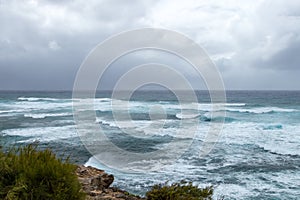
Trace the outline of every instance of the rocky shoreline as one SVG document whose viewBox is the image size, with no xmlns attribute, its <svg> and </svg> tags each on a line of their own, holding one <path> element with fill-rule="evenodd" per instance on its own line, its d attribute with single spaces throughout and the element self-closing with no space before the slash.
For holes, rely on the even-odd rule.
<svg viewBox="0 0 300 200">
<path fill-rule="evenodd" d="M 114 179 L 114 175 L 108 174 L 105 171 L 94 168 L 89 166 L 87 167 L 81 165 L 77 167 L 76 174 L 78 177 L 79 182 L 82 184 L 82 188 L 83 190 L 87 195 L 86 199 L 89 200 L 144 200 L 146 199 L 129 193 L 127 191 L 121 190 L 118 188 L 109 186 L 113 183 Z"/>
</svg>

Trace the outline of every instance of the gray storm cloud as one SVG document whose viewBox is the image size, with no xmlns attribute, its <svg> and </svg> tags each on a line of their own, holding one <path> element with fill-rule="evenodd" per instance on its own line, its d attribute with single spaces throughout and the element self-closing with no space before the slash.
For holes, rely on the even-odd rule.
<svg viewBox="0 0 300 200">
<path fill-rule="evenodd" d="M 281 1 L 277 0 L 245 1 L 232 0 L 226 1 L 172 1 L 168 0 L 158 1 L 121 1 L 113 0 L 91 1 L 87 2 L 82 0 L 72 1 L 9 1 L 1 0 L 0 5 L 0 90 L 16 90 L 20 89 L 31 90 L 66 90 L 71 89 L 78 69 L 83 60 L 94 47 L 108 37 L 119 32 L 144 27 L 155 27 L 171 29 L 185 34 L 198 43 L 204 48 L 220 70 L 227 89 L 300 89 L 300 61 L 299 57 L 300 49 L 300 3 L 296 0 Z M 122 60 L 114 66 L 108 76 L 118 75 L 124 70 L 117 66 L 127 66 L 149 61 L 150 51 L 138 56 L 132 56 Z M 182 63 L 165 55 L 155 56 L 155 61 L 177 66 Z M 191 74 L 190 80 L 196 82 Z"/>
</svg>

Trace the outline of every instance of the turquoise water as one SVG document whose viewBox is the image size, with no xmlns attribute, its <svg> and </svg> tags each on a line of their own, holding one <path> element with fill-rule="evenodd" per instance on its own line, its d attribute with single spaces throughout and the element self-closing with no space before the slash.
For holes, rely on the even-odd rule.
<svg viewBox="0 0 300 200">
<path fill-rule="evenodd" d="M 91 154 L 85 149 L 77 134 L 75 123 L 73 118 L 71 92 L 0 92 L 0 131 L 1 145 L 5 147 L 27 144 L 38 140 L 41 148 L 50 147 L 60 155 L 71 155 L 74 162 L 104 168 L 116 176 L 115 185 L 138 194 L 143 194 L 153 184 L 168 181 L 189 180 L 201 186 L 212 185 L 216 186 L 215 198 L 224 195 L 225 199 L 297 199 L 300 195 L 300 92 L 292 91 L 227 91 L 227 98 L 225 123 L 219 139 L 211 153 L 202 159 L 198 155 L 206 132 L 211 123 L 220 123 L 221 119 L 217 117 L 211 118 L 211 107 L 208 93 L 204 91 L 197 92 L 199 102 L 191 102 L 179 105 L 173 93 L 162 91 L 141 91 L 134 94 L 131 100 L 129 111 L 135 127 L 127 121 L 122 121 L 123 128 L 142 131 L 148 124 L 153 122 L 149 113 L 152 106 L 161 105 L 166 111 L 166 119 L 157 119 L 155 120 L 166 120 L 162 133 L 152 129 L 150 139 L 142 139 L 125 136 L 114 120 L 111 108 L 110 92 L 99 92 L 96 96 L 94 107 L 97 115 L 95 122 L 105 130 L 108 137 L 119 147 L 134 152 L 145 152 L 154 151 L 175 138 L 184 141 L 192 138 L 177 138 L 175 133 L 181 120 L 185 118 L 197 119 L 199 128 L 193 139 L 192 145 L 177 162 L 156 173 L 146 174 L 130 174 L 107 168 L 93 158 Z M 181 116 L 181 109 L 191 109 L 190 104 L 196 104 L 197 108 L 192 116 Z M 128 109 L 124 106 L 126 102 L 119 100 L 118 113 Z M 189 131 L 190 126 L 185 129 Z"/>
</svg>

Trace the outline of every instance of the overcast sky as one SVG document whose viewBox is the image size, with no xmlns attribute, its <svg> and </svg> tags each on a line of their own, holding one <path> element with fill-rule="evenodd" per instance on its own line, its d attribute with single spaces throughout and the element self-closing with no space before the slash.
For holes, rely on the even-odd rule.
<svg viewBox="0 0 300 200">
<path fill-rule="evenodd" d="M 96 45 L 112 35 L 124 31 L 138 28 L 149 27 L 165 28 L 181 32 L 197 42 L 205 49 L 220 71 L 224 81 L 226 89 L 277 89 L 300 90 L 300 0 L 265 0 L 249 1 L 233 0 L 223 1 L 191 0 L 179 1 L 169 0 L 155 1 L 127 0 L 94 0 L 90 1 L 80 0 L 26 1 L 0 0 L 0 90 L 68 90 L 72 89 L 77 70 L 86 56 Z M 114 65 L 127 65 L 130 59 L 124 59 Z M 113 69 L 118 73 L 118 66 Z"/>
</svg>

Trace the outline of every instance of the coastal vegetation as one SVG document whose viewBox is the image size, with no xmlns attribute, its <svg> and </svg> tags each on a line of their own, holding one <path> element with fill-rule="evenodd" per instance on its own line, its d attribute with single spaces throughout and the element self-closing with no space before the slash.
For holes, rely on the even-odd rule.
<svg viewBox="0 0 300 200">
<path fill-rule="evenodd" d="M 211 186 L 204 188 L 203 189 L 193 185 L 191 182 L 187 183 L 183 181 L 182 182 L 169 185 L 167 183 L 163 184 L 154 185 L 151 190 L 146 193 L 147 199 L 150 200 L 210 200 L 212 199 L 213 191 L 213 187 Z"/>
<path fill-rule="evenodd" d="M 41 200 L 56 199 L 67 199 L 78 200 L 85 199 L 85 195 L 81 190 L 81 186 L 75 173 L 77 166 L 70 163 L 67 159 L 63 160 L 56 157 L 57 156 L 48 149 L 41 151 L 37 151 L 37 145 L 32 144 L 24 147 L 12 148 L 6 152 L 0 151 L 0 199 L 11 200 L 28 200 L 37 199 Z"/>
<path fill-rule="evenodd" d="M 76 200 L 91 199 L 89 200 L 102 199 L 138 200 L 142 199 L 153 200 L 211 200 L 213 193 L 213 187 L 199 188 L 191 183 L 184 182 L 169 184 L 168 183 L 155 185 L 147 192 L 145 198 L 133 195 L 125 191 L 110 186 L 114 179 L 113 175 L 107 175 L 104 171 L 90 167 L 78 166 L 70 163 L 68 158 L 64 159 L 58 158 L 50 149 L 40 150 L 37 149 L 37 144 L 32 144 L 23 147 L 13 148 L 6 151 L 0 149 L 0 199 L 9 200 L 46 200 L 50 199 L 59 200 L 69 199 Z"/>
</svg>

